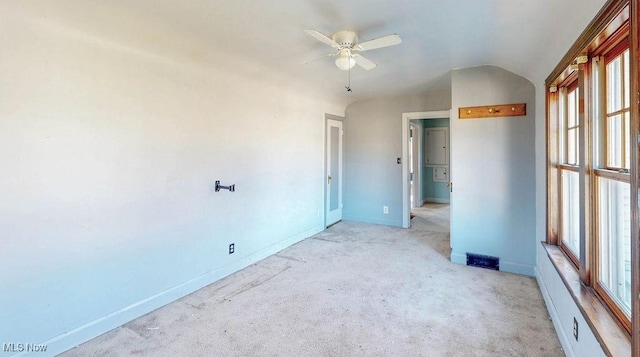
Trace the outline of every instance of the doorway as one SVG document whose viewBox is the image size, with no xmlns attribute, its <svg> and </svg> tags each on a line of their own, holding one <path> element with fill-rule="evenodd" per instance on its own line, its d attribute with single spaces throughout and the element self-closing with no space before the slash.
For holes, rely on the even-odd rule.
<svg viewBox="0 0 640 357">
<path fill-rule="evenodd" d="M 444 111 L 410 112 L 402 114 L 402 199 L 402 226 L 405 228 L 410 228 L 411 212 L 412 207 L 411 202 L 411 177 L 410 172 L 411 160 L 410 156 L 416 156 L 410 154 L 413 150 L 411 136 L 411 132 L 412 120 L 429 119 L 435 119 L 450 118 L 450 110 Z M 415 202 L 419 203 L 423 197 L 419 197 Z M 423 165 L 418 163 L 419 170 Z M 450 169 L 447 173 L 450 180 Z M 451 203 L 453 203 L 453 198 L 451 195 Z M 419 147 L 418 152 L 423 150 Z M 446 185 L 451 184 L 449 180 Z"/>
<path fill-rule="evenodd" d="M 343 200 L 343 125 L 342 118 L 327 114 L 325 115 L 326 123 L 326 140 L 325 145 L 326 149 L 325 164 L 325 228 L 342 220 Z"/>
</svg>

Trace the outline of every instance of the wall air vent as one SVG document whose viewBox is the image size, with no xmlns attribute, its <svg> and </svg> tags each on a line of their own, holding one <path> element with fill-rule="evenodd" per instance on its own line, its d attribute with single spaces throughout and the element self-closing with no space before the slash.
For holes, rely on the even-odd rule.
<svg viewBox="0 0 640 357">
<path fill-rule="evenodd" d="M 499 258 L 491 256 L 471 253 L 467 253 L 467 265 L 477 267 L 494 270 L 499 270 Z"/>
</svg>

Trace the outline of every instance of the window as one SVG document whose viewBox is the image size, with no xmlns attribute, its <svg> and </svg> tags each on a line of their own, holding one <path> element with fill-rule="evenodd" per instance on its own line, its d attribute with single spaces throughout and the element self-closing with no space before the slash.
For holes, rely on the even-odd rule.
<svg viewBox="0 0 640 357">
<path fill-rule="evenodd" d="M 629 140 L 630 126 L 629 114 L 630 110 L 630 90 L 629 67 L 629 53 L 628 42 L 621 43 L 625 47 L 623 52 L 615 55 L 607 61 L 605 74 L 606 82 L 606 167 L 612 169 L 629 169 L 630 165 Z"/>
<path fill-rule="evenodd" d="M 617 9 L 605 16 L 597 31 L 586 31 L 564 60 L 547 79 L 548 191 L 548 242 L 559 246 L 578 271 L 581 280 L 599 299 L 627 332 L 631 335 L 631 320 L 638 318 L 634 308 L 638 292 L 632 283 L 638 276 L 637 268 L 632 265 L 632 247 L 639 238 L 632 228 L 632 208 L 638 204 L 638 198 L 632 196 L 632 175 L 637 175 L 637 168 L 631 157 L 631 141 L 632 117 L 631 103 L 632 81 L 630 73 L 638 58 L 633 59 L 630 49 L 631 38 L 637 38 L 636 34 L 630 34 L 629 6 L 626 2 L 610 0 L 607 9 Z"/>
<path fill-rule="evenodd" d="M 579 91 L 577 77 L 575 73 L 568 78 L 569 84 L 561 87 L 559 100 L 560 150 L 560 164 L 558 168 L 558 172 L 561 178 L 560 197 L 560 214 L 561 218 L 560 235 L 560 244 L 576 265 L 580 254 L 579 205 L 579 142 L 579 133 L 580 125 L 579 120 L 578 97 Z"/>
<path fill-rule="evenodd" d="M 604 61 L 604 105 L 600 132 L 595 129 L 595 136 L 605 140 L 596 140 L 596 149 L 603 153 L 604 161 L 595 164 L 595 221 L 598 228 L 595 237 L 597 244 L 597 256 L 595 270 L 597 274 L 595 288 L 598 294 L 618 317 L 628 330 L 630 328 L 631 306 L 631 251 L 630 166 L 629 136 L 630 128 L 630 105 L 629 42 L 625 39 L 601 57 Z"/>
</svg>

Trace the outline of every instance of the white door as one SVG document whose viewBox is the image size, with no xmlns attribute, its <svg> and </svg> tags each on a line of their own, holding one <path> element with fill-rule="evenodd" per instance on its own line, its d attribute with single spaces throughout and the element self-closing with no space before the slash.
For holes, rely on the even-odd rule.
<svg viewBox="0 0 640 357">
<path fill-rule="evenodd" d="M 342 122 L 337 120 L 327 119 L 326 133 L 326 146 L 327 150 L 326 157 L 326 171 L 327 175 L 325 179 L 326 187 L 326 226 L 336 223 L 342 219 L 342 209 L 343 205 L 342 201 L 343 163 L 343 131 Z"/>
</svg>

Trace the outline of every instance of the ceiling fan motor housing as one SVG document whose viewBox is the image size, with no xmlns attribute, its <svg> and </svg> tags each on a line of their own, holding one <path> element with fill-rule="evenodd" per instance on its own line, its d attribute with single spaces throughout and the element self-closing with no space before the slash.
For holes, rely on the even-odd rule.
<svg viewBox="0 0 640 357">
<path fill-rule="evenodd" d="M 356 33 L 352 31 L 340 31 L 332 34 L 332 40 L 334 41 L 343 48 L 353 48 L 357 43 L 358 37 Z"/>
</svg>

